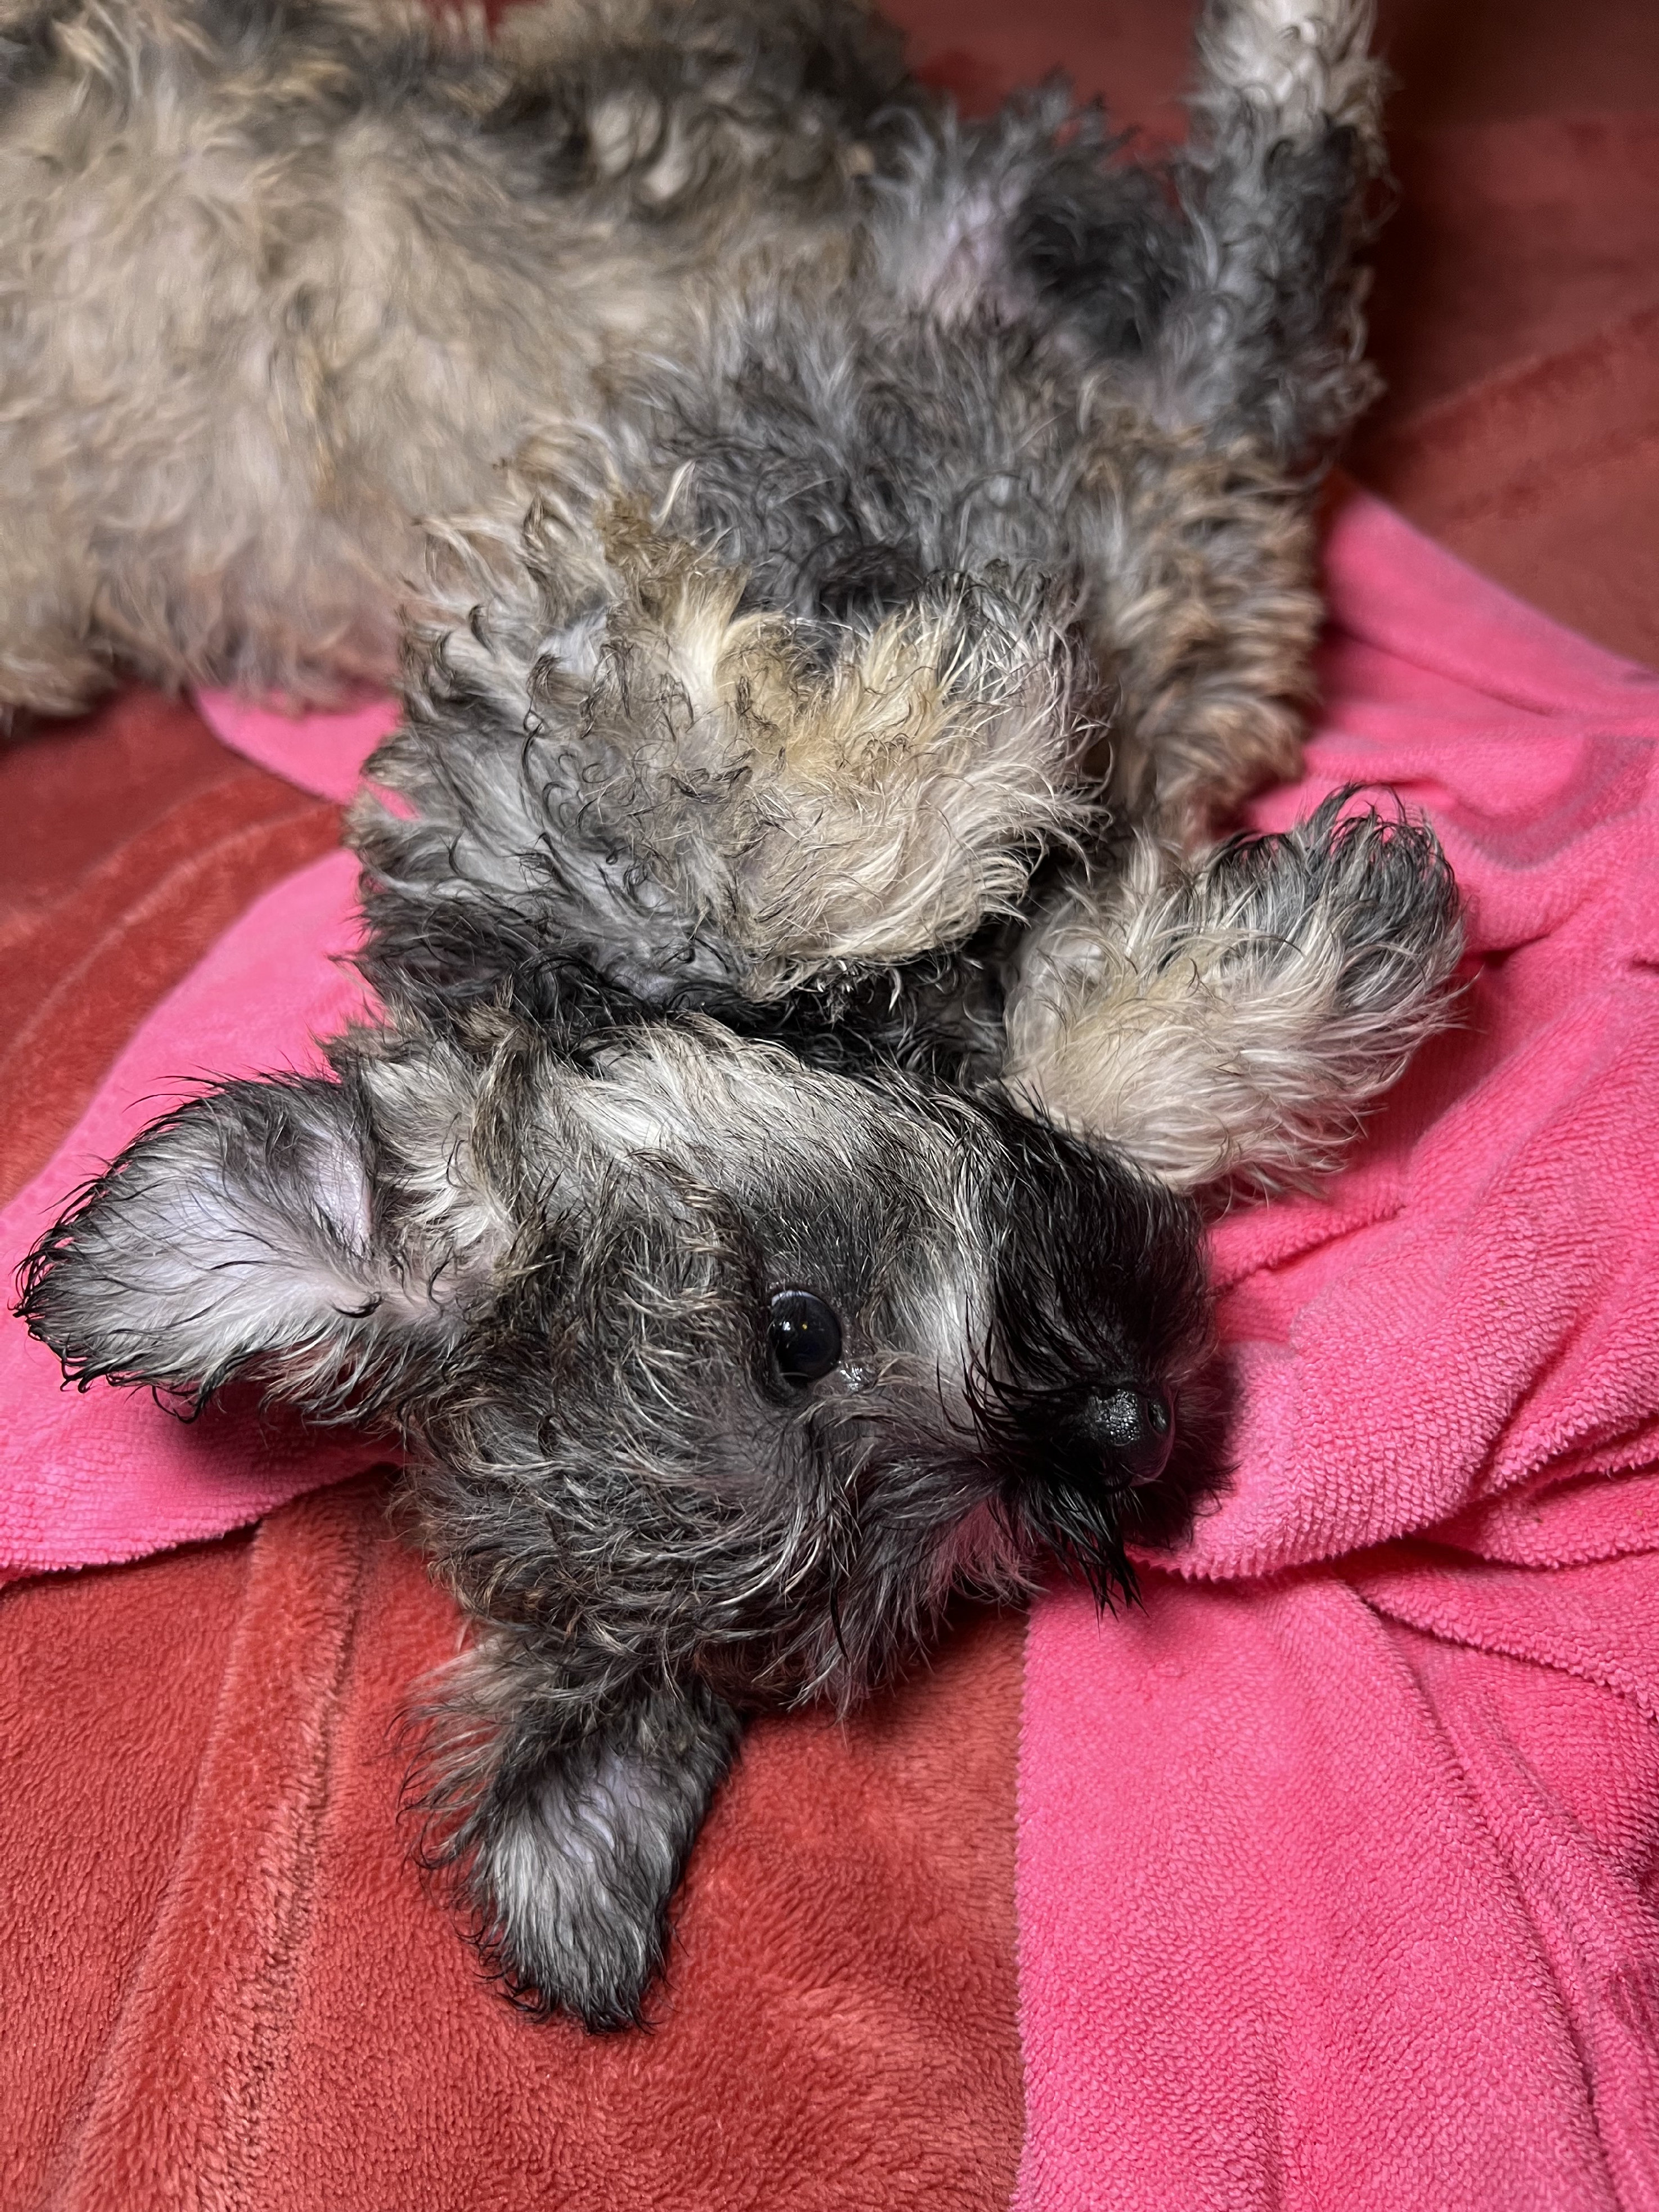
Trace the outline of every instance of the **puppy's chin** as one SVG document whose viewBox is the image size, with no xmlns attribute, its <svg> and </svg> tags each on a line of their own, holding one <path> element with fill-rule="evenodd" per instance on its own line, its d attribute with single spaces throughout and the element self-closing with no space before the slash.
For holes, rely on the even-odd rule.
<svg viewBox="0 0 1659 2212">
<path fill-rule="evenodd" d="M 1089 1470 L 1080 1468 L 1057 1468 L 1042 1479 L 1018 1480 L 1004 1507 L 1018 1547 L 1032 1564 L 1036 1577 L 1053 1562 L 1066 1577 L 1083 1582 L 1103 1609 L 1115 1610 L 1117 1603 L 1133 1604 L 1139 1595 L 1137 1577 L 1127 1547 L 1126 1503 L 1133 1493 L 1109 1487 Z"/>
</svg>

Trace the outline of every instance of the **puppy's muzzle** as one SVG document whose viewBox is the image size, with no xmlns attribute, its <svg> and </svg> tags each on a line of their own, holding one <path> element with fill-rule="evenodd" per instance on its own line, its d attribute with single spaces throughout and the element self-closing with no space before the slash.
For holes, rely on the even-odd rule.
<svg viewBox="0 0 1659 2212">
<path fill-rule="evenodd" d="M 1101 1478 L 1109 1488 L 1138 1488 L 1157 1481 L 1167 1467 L 1175 1442 L 1175 1420 L 1170 1397 L 1160 1389 L 1145 1389 L 1127 1382 L 1116 1387 L 1088 1392 L 1066 1410 L 1059 1424 L 1059 1441 L 1074 1467 L 1097 1456 Z"/>
</svg>

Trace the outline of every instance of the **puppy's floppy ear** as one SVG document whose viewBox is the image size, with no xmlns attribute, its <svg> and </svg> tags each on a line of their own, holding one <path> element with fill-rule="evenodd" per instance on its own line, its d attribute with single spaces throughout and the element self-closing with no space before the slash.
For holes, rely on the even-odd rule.
<svg viewBox="0 0 1659 2212">
<path fill-rule="evenodd" d="M 735 1711 L 703 1685 L 621 1687 L 595 1710 L 526 1632 L 498 1626 L 439 1678 L 439 1696 L 414 1722 L 424 1739 L 410 1784 L 410 1799 L 426 1820 L 424 1863 L 454 1875 L 485 1961 L 522 2008 L 540 2014 L 567 2009 L 597 2031 L 633 2025 L 665 1956 L 667 1911 L 713 1795 L 736 1754 L 743 1725 Z"/>
<path fill-rule="evenodd" d="M 419 1344 L 453 1328 L 454 1275 L 449 1255 L 377 1234 L 370 1194 L 375 1135 L 368 1085 L 349 1064 L 341 1082 L 316 1078 L 234 1082 L 180 1108 L 144 1132 L 43 1237 L 24 1266 L 20 1312 L 34 1334 L 57 1351 L 70 1379 L 151 1384 L 198 1401 L 237 1370 L 255 1365 L 276 1393 L 320 1415 L 363 1408 L 392 1387 L 399 1364 Z"/>
<path fill-rule="evenodd" d="M 1268 1188 L 1302 1182 L 1333 1165 L 1369 1103 L 1396 1079 L 1415 1048 L 1450 1018 L 1448 983 L 1463 948 L 1457 888 L 1432 832 L 1394 811 L 1344 812 L 1353 794 L 1340 792 L 1287 836 L 1237 838 L 1194 866 L 1184 866 L 1148 837 L 1136 841 L 1115 882 L 1073 887 L 1028 940 L 1009 1011 L 1006 1080 L 1066 1127 L 1112 1143 L 1178 1190 L 1230 1181 Z"/>
</svg>

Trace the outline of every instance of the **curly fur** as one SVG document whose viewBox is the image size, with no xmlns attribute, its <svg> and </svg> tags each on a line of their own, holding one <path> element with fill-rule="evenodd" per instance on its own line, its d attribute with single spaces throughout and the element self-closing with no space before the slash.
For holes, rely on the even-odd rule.
<svg viewBox="0 0 1659 2212">
<path fill-rule="evenodd" d="M 1017 1090 L 1066 1127 L 1123 1147 L 1170 1187 L 1188 1190 L 1231 1181 L 1267 1190 L 1316 1177 L 1334 1165 L 1370 1103 L 1397 1079 L 1416 1048 L 1449 1018 L 1447 988 L 1462 955 L 1462 936 L 1457 889 L 1431 833 L 1398 811 L 1346 811 L 1354 794 L 1340 792 L 1287 836 L 1235 838 L 1195 866 L 1183 866 L 1148 838 L 1136 841 L 1119 876 L 1073 885 L 1023 943 L 1005 1073 Z"/>
<path fill-rule="evenodd" d="M 1075 747 L 1063 640 L 1033 592 L 954 581 L 861 627 L 825 667 L 811 657 L 784 617 L 743 609 L 744 577 L 629 507 L 611 507 L 603 519 L 604 562 L 578 595 L 545 498 L 521 533 L 499 586 L 462 626 L 438 631 L 412 674 L 404 731 L 376 756 L 369 774 L 404 805 L 358 804 L 355 836 L 378 886 L 414 904 L 470 900 L 497 915 L 510 912 L 643 998 L 661 998 L 679 981 L 719 981 L 747 999 L 780 1000 L 827 968 L 898 962 L 969 935 L 988 915 L 1013 910 L 1046 839 L 1083 818 L 1084 801 L 1065 789 Z"/>
<path fill-rule="evenodd" d="M 922 1091 L 894 1073 L 854 1082 L 706 1024 L 641 1019 L 573 1053 L 539 1027 L 498 1015 L 448 1032 L 362 1033 L 335 1048 L 337 1078 L 231 1083 L 149 1130 L 42 1241 L 27 1266 L 21 1311 L 74 1377 L 149 1384 L 191 1400 L 241 1372 L 318 1418 L 390 1423 L 408 1452 L 407 1509 L 446 1583 L 495 1632 L 455 1680 L 426 1763 L 435 1851 L 465 1868 L 493 1960 L 521 1991 L 606 2026 L 635 2016 L 659 1954 L 662 1911 L 745 1712 L 814 1697 L 849 1702 L 902 1664 L 961 1579 L 1021 1588 L 1055 1545 L 1102 1588 L 1131 1585 L 1125 1538 L 1170 1539 L 1215 1466 L 1203 1369 L 1206 1322 L 1196 1219 L 1189 1205 L 1129 1168 L 999 1103 Z M 792 1382 L 769 1335 L 769 1302 L 781 1286 L 807 1287 L 838 1316 L 840 1356 L 821 1377 Z M 1149 1468 L 1094 1434 L 1101 1403 L 1174 1407 L 1174 1457 Z"/>
<path fill-rule="evenodd" d="M 245 1373 L 319 1419 L 378 1422 L 406 1447 L 405 1510 L 480 1634 L 434 1692 L 412 1789 L 492 1966 L 522 2002 L 613 2028 L 641 2015 L 684 1861 L 751 1711 L 816 1697 L 847 1704 L 906 1662 L 958 1582 L 1019 1590 L 1056 1558 L 1107 1599 L 1133 1592 L 1131 1547 L 1170 1543 L 1222 1468 L 1201 1259 L 1201 1194 L 1322 1167 L 1443 1010 L 1459 944 L 1455 892 L 1430 834 L 1399 816 L 1329 805 L 1290 836 L 1212 846 L 1212 830 L 1255 782 L 1292 771 L 1314 626 L 1310 504 L 1319 469 L 1365 395 L 1357 257 L 1382 160 L 1365 0 L 1210 0 L 1189 148 L 1162 169 L 1126 165 L 1103 125 L 1051 88 L 972 125 L 903 76 L 891 40 L 850 0 L 547 0 L 482 32 L 343 0 L 0 0 L 0 707 L 74 708 L 124 670 L 326 698 L 391 673 L 404 605 L 406 714 L 353 819 L 384 1027 L 337 1042 L 333 1078 L 231 1083 L 158 1121 L 72 1204 L 27 1263 L 21 1310 L 75 1378 L 153 1386 L 185 1406 Z"/>
<path fill-rule="evenodd" d="M 679 476 L 694 552 L 739 572 L 745 609 L 792 625 L 791 655 L 859 659 L 872 626 L 969 586 L 994 608 L 1003 568 L 1041 570 L 1051 596 L 1039 623 L 1075 630 L 1091 666 L 1077 693 L 1115 698 L 1119 757 L 1171 819 L 1196 827 L 1252 784 L 1294 763 L 1297 702 L 1313 617 L 1303 464 L 1325 455 L 1369 389 L 1356 361 L 1364 183 L 1381 165 L 1361 0 L 1279 13 L 1217 0 L 1206 18 L 1193 147 L 1165 175 L 1126 167 L 1055 92 L 970 125 L 902 75 L 890 39 L 850 0 L 532 6 L 512 11 L 495 36 L 362 0 L 11 3 L 0 112 L 0 705 L 70 711 L 128 668 L 167 683 L 228 682 L 322 700 L 394 671 L 398 609 L 419 577 L 419 524 L 501 516 L 503 463 L 533 492 L 541 456 L 586 425 L 618 489 L 659 512 Z M 1053 732 L 1035 714 L 1025 783 L 1047 773 Z M 588 504 L 574 581 L 599 559 L 601 511 Z"/>
</svg>

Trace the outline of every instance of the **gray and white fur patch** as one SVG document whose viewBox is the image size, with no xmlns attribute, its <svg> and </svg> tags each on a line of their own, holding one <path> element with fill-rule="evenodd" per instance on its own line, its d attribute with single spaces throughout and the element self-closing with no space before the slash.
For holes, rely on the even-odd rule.
<svg viewBox="0 0 1659 2212">
<path fill-rule="evenodd" d="M 1152 838 L 1137 839 L 1116 877 L 1070 889 L 1026 939 L 1010 1009 L 1007 1079 L 1015 1090 L 1067 1127 L 1121 1148 L 1164 1182 L 1185 1191 L 1227 1182 L 1268 1189 L 1308 1182 L 1332 1167 L 1375 1102 L 1454 1010 L 1448 987 L 1462 951 L 1457 889 L 1433 836 L 1398 810 L 1349 811 L 1352 795 L 1338 793 L 1288 836 L 1234 840 L 1197 864 L 1182 863 Z"/>
</svg>

